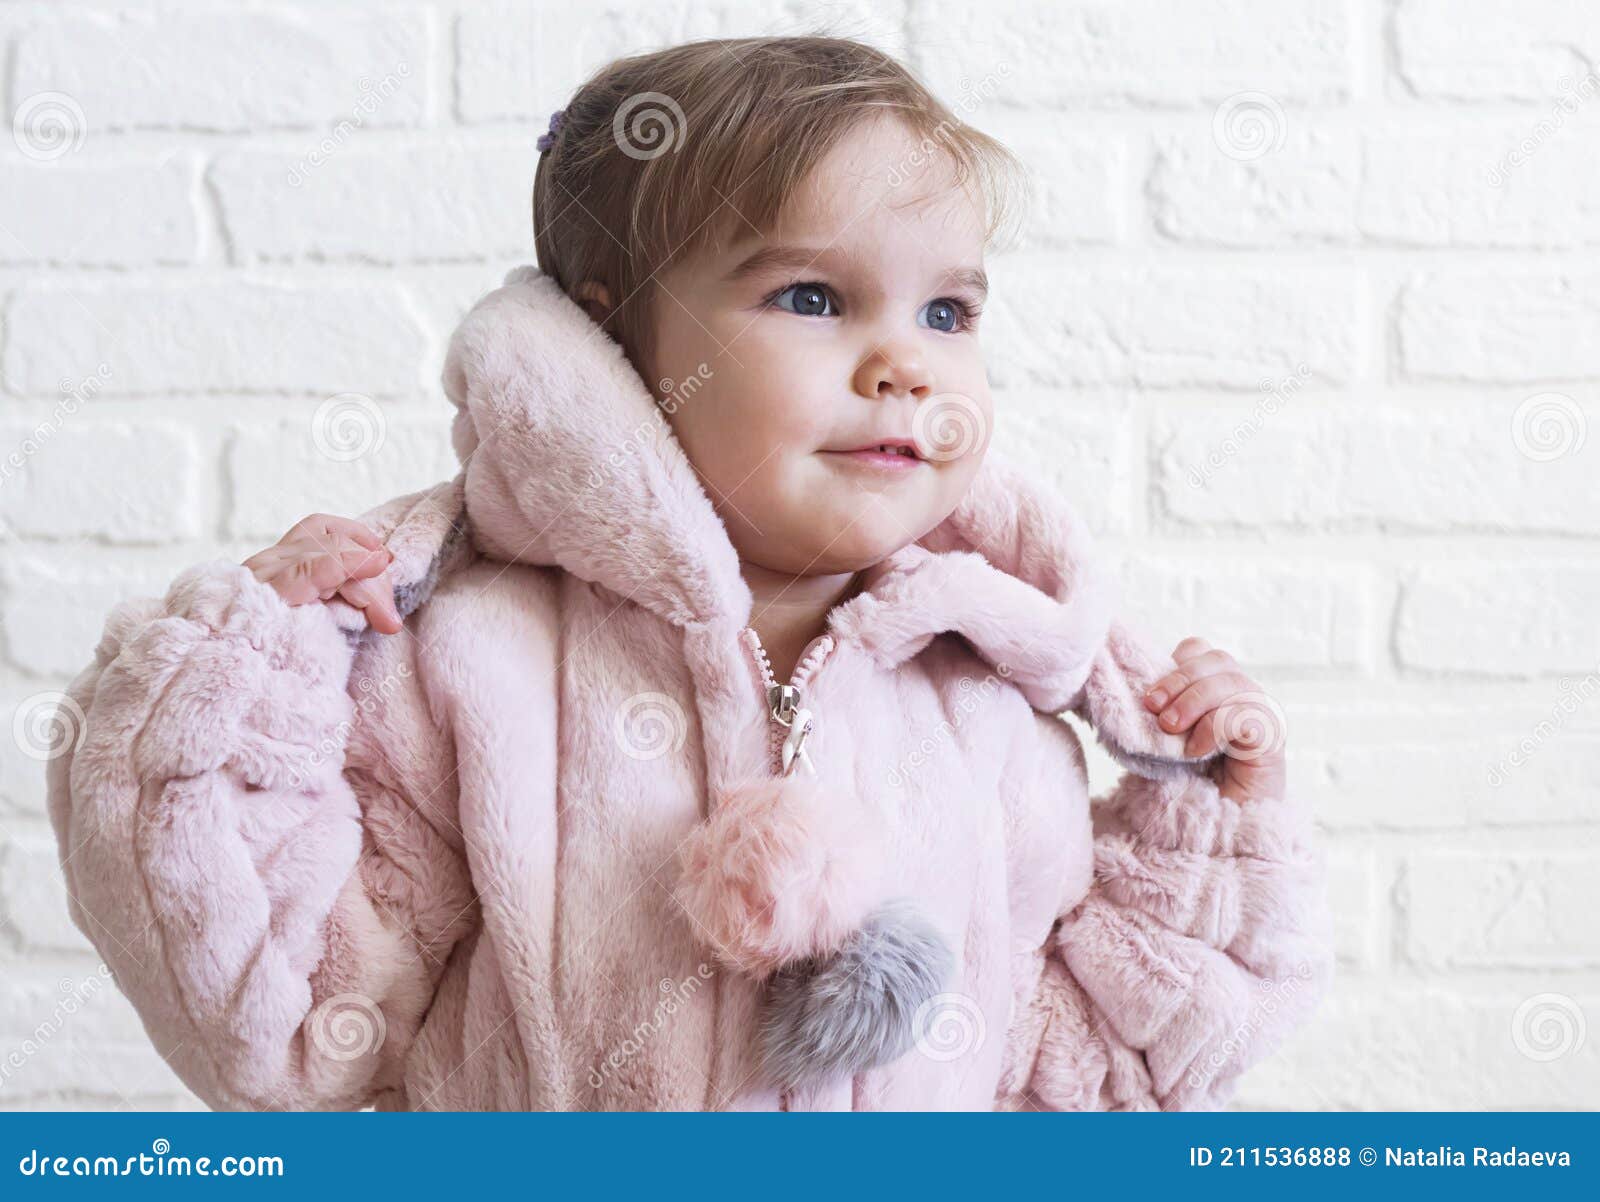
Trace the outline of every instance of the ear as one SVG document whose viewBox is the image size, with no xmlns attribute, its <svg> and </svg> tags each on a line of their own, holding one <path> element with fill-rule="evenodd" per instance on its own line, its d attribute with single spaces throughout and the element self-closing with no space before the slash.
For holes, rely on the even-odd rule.
<svg viewBox="0 0 1600 1202">
<path fill-rule="evenodd" d="M 587 280 L 580 283 L 575 290 L 574 297 L 597 324 L 602 323 L 611 312 L 612 306 L 609 289 L 602 283 L 592 280 Z"/>
</svg>

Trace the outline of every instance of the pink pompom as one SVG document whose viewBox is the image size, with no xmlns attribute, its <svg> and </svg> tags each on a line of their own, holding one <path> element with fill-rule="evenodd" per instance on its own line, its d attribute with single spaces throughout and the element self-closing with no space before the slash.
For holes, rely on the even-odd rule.
<svg viewBox="0 0 1600 1202">
<path fill-rule="evenodd" d="M 786 962 L 835 952 L 881 898 L 882 830 L 874 814 L 855 798 L 827 796 L 811 775 L 797 775 L 748 782 L 718 797 L 711 815 L 687 838 L 679 853 L 682 874 L 674 894 L 693 922 L 698 936 L 714 948 L 720 960 L 739 971 L 761 979 Z"/>
</svg>

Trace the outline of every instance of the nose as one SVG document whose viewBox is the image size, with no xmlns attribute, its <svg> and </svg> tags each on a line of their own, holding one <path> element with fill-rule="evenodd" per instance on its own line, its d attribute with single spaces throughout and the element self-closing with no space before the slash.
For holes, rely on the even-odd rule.
<svg viewBox="0 0 1600 1202">
<path fill-rule="evenodd" d="M 855 372 L 854 387 L 859 394 L 870 399 L 878 399 L 897 394 L 905 394 L 919 401 L 931 395 L 932 387 L 931 375 L 925 358 L 919 349 L 906 342 L 888 341 L 877 345 L 864 357 Z"/>
</svg>

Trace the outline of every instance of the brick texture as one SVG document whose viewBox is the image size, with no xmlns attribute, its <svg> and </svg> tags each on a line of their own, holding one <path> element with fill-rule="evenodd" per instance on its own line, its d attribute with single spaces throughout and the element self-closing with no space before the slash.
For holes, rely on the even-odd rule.
<svg viewBox="0 0 1600 1202">
<path fill-rule="evenodd" d="M 0 1107 L 195 1107 L 67 917 L 38 758 L 53 697 L 89 658 L 107 609 L 123 597 L 159 593 L 180 567 L 220 553 L 241 559 L 312 510 L 351 513 L 454 472 L 439 372 L 446 337 L 468 303 L 533 253 L 528 213 L 537 134 L 585 74 L 615 56 L 692 37 L 827 30 L 867 37 L 904 58 L 966 119 L 1006 140 L 1030 169 L 1032 208 L 988 265 L 994 288 L 983 330 L 1003 448 L 1073 496 L 1120 570 L 1129 614 L 1160 640 L 1199 634 L 1236 653 L 1287 713 L 1293 786 L 1310 799 L 1327 842 L 1340 978 L 1321 1020 L 1243 1082 L 1240 1106 L 1436 1108 L 1600 1106 L 1600 749 L 1600 430 L 1600 276 L 1588 263 L 1599 241 L 1600 11 L 1587 0 L 1019 0 L 967 6 L 908 0 L 684 5 L 443 0 L 263 4 L 68 3 L 0 5 L 0 87 L 12 136 L 0 150 L 0 701 L 19 752 L 0 754 Z M 1112 764 L 1094 750 L 1093 784 L 1109 784 Z"/>
</svg>

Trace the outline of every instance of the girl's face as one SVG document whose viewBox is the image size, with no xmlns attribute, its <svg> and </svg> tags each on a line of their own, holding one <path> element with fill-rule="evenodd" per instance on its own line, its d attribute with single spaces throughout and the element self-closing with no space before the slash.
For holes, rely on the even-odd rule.
<svg viewBox="0 0 1600 1202">
<path fill-rule="evenodd" d="M 837 145 L 791 200 L 778 227 L 763 237 L 748 226 L 722 247 L 680 261 L 659 276 L 648 380 L 721 517 L 741 560 L 793 576 L 845 572 L 870 566 L 931 530 L 956 507 L 981 463 L 989 441 L 993 409 L 975 324 L 984 299 L 983 210 L 968 190 L 956 187 L 951 168 L 896 121 L 865 122 Z M 851 454 L 861 448 L 896 442 L 915 443 L 917 459 Z"/>
</svg>

